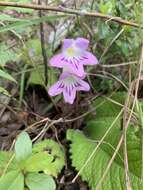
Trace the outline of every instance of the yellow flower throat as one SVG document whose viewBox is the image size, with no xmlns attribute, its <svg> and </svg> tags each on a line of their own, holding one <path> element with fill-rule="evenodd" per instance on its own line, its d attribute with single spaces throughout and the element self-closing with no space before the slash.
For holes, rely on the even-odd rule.
<svg viewBox="0 0 143 190">
<path fill-rule="evenodd" d="M 72 47 L 69 48 L 65 51 L 67 51 L 67 55 L 70 56 L 74 56 L 74 48 Z"/>
</svg>

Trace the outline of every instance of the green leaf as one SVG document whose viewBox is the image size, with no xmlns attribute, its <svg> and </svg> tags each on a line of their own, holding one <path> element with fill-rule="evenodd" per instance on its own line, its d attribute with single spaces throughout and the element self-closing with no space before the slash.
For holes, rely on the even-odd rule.
<svg viewBox="0 0 143 190">
<path fill-rule="evenodd" d="M 3 190 L 17 190 L 15 189 L 20 190 L 24 190 L 24 177 L 22 173 L 18 171 L 12 171 L 8 173 L 7 174 L 0 178 L 0 189 Z"/>
<path fill-rule="evenodd" d="M 2 87 L 0 87 L 0 94 L 3 94 L 7 96 L 10 96 L 9 92 L 5 89 Z"/>
<path fill-rule="evenodd" d="M 44 171 L 48 166 L 49 168 L 49 165 L 52 161 L 54 159 L 45 152 L 38 152 L 40 153 L 36 153 L 30 156 L 25 162 L 24 169 L 29 172 L 35 172 Z"/>
<path fill-rule="evenodd" d="M 44 72 L 44 68 L 40 68 L 40 69 L 35 68 L 35 70 L 34 68 L 30 74 L 30 77 L 28 81 L 28 84 L 34 84 L 44 86 L 45 82 L 44 84 L 45 79 Z"/>
<path fill-rule="evenodd" d="M 30 72 L 30 76 L 28 82 L 29 85 L 38 85 L 45 86 L 44 82 L 45 80 L 44 69 L 43 65 L 42 67 L 40 67 L 33 69 L 31 73 Z M 50 86 L 56 82 L 57 80 L 57 78 L 55 72 L 53 68 L 48 68 L 48 74 L 47 72 L 48 76 L 49 81 L 48 79 L 48 85 Z"/>
<path fill-rule="evenodd" d="M 11 158 L 13 157 L 13 152 L 0 151 L 0 176 L 2 174 L 5 168 L 7 168 L 6 172 L 10 172 L 9 171 L 18 169 L 18 166 L 14 158 L 12 161 Z M 11 163 L 10 161 L 11 160 Z"/>
<path fill-rule="evenodd" d="M 16 139 L 15 147 L 15 151 L 16 159 L 17 161 L 21 161 L 25 160 L 31 155 L 32 151 L 32 142 L 29 136 L 26 132 L 22 132 L 19 136 L 17 140 Z"/>
<path fill-rule="evenodd" d="M 0 66 L 4 67 L 6 63 L 12 61 L 16 61 L 18 57 L 18 56 L 15 52 L 10 49 L 9 48 L 9 47 L 4 44 L 0 44 Z"/>
<path fill-rule="evenodd" d="M 100 97 L 96 99 L 93 103 L 93 105 L 96 109 L 96 118 L 99 117 L 99 118 L 104 117 L 110 117 L 117 116 L 117 115 L 121 110 L 125 100 L 125 95 L 127 94 L 120 92 L 122 93 L 113 93 L 112 96 L 108 96 L 110 97 L 110 100 L 109 100 L 104 97 Z M 115 102 L 112 102 L 113 101 Z"/>
<path fill-rule="evenodd" d="M 15 79 L 9 74 L 0 69 L 0 77 L 5 78 L 3 79 L 9 80 L 13 82 L 17 83 Z"/>
<path fill-rule="evenodd" d="M 70 150 L 72 162 L 73 167 L 75 167 L 77 171 L 80 171 L 82 167 L 83 167 L 87 160 L 94 150 L 97 145 L 97 142 L 85 137 L 83 133 L 77 130 L 68 130 L 67 135 L 67 139 L 71 141 L 71 146 Z M 83 180 L 88 182 L 89 185 L 91 190 L 95 190 L 97 186 L 98 183 L 103 175 L 108 164 L 111 159 L 111 157 L 110 153 L 103 148 L 103 147 L 108 146 L 110 145 L 108 144 L 103 144 L 105 145 L 99 147 L 97 152 L 92 156 L 90 160 L 85 166 L 80 174 Z M 126 189 L 125 185 L 124 168 L 123 160 L 121 160 L 121 158 L 119 163 L 117 158 L 113 160 L 112 164 L 104 180 L 101 184 L 100 188 L 103 190 L 110 190 L 108 189 L 117 190 L 115 189 L 121 190 Z M 143 185 L 140 178 L 136 175 L 137 167 L 133 170 L 129 172 L 132 188 L 136 190 L 141 190 Z M 130 151 L 134 151 L 134 155 L 138 156 L 136 155 L 136 150 L 132 149 L 130 149 Z M 133 159 L 131 160 L 130 161 L 130 166 L 133 162 Z M 140 167 L 139 165 L 138 163 L 138 167 Z"/>
<path fill-rule="evenodd" d="M 26 161 L 25 166 L 25 170 L 30 172 L 34 172 L 43 171 L 48 174 L 50 175 L 57 176 L 58 173 L 60 172 L 64 165 L 65 164 L 64 153 L 60 145 L 54 141 L 52 140 L 45 140 L 43 141 L 38 143 L 34 145 L 33 150 L 33 155 Z"/>
<path fill-rule="evenodd" d="M 112 124 L 114 122 L 114 125 L 112 127 L 108 134 L 105 138 L 104 140 L 107 142 L 110 141 L 110 145 L 111 144 L 114 146 L 116 146 L 120 137 L 121 127 L 121 123 L 122 119 L 119 117 L 115 123 L 114 120 L 115 120 L 115 117 L 104 117 L 104 120 L 102 117 L 98 117 L 98 118 L 94 120 L 88 121 L 86 127 L 83 129 L 86 135 L 95 140 L 100 140 Z M 114 133 L 114 138 L 112 138 L 112 137 Z"/>
<path fill-rule="evenodd" d="M 48 175 L 44 174 L 40 173 L 42 174 L 36 173 L 29 173 L 26 177 L 26 184 L 29 188 L 31 190 L 55 190 L 56 188 L 55 182 L 54 181 L 52 177 Z"/>
<path fill-rule="evenodd" d="M 5 14 L 1 14 L 0 17 L 0 21 L 20 21 L 20 19 L 16 18 L 13 17 L 13 16 Z"/>
<path fill-rule="evenodd" d="M 19 13 L 32 13 L 33 11 L 33 9 L 22 8 L 14 7 L 6 7 L 3 9 L 8 10 L 13 10 Z M 14 2 L 22 3 L 26 4 L 27 3 L 32 3 L 32 1 L 30 0 L 17 0 L 19 1 L 15 0 L 11 0 Z"/>
<path fill-rule="evenodd" d="M 30 19 L 28 21 L 28 18 L 26 22 L 25 18 L 23 21 L 21 18 L 21 21 L 16 22 L 12 24 L 8 24 L 5 26 L 0 27 L 0 32 L 5 32 L 11 30 L 16 30 L 16 29 L 30 26 L 39 24 L 43 22 L 50 21 L 58 20 L 60 18 L 66 17 L 63 15 L 58 15 L 54 16 L 56 15 L 52 15 L 50 16 L 43 16 L 42 18 Z"/>
</svg>

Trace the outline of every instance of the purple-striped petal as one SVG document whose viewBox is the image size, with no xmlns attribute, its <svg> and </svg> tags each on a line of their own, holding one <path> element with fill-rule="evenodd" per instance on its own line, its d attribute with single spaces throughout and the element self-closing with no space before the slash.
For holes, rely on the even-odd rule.
<svg viewBox="0 0 143 190">
<path fill-rule="evenodd" d="M 88 40 L 84 38 L 77 38 L 75 41 L 76 46 L 80 48 L 81 49 L 86 50 L 87 49 L 89 44 L 89 40 Z"/>
<path fill-rule="evenodd" d="M 61 68 L 63 68 L 65 65 L 66 64 L 64 60 L 63 62 L 64 55 L 62 53 L 57 55 L 56 55 L 51 58 L 50 61 L 50 66 Z"/>
<path fill-rule="evenodd" d="M 90 89 L 90 87 L 88 83 L 80 79 L 78 79 L 76 86 L 76 90 L 79 91 L 89 91 Z"/>
<path fill-rule="evenodd" d="M 84 53 L 84 54 L 82 62 L 82 64 L 87 65 L 94 65 L 98 64 L 98 61 L 96 57 L 91 53 L 87 51 Z"/>
<path fill-rule="evenodd" d="M 72 71 L 70 72 L 80 77 L 84 77 L 83 78 L 87 75 L 86 74 L 84 70 L 83 64 L 79 62 L 73 63 L 75 62 L 70 62 L 72 63 L 68 64 L 69 69 Z"/>
<path fill-rule="evenodd" d="M 72 39 L 64 39 L 63 44 L 62 50 L 63 49 L 64 50 L 70 47 L 74 42 L 74 40 Z"/>
<path fill-rule="evenodd" d="M 48 94 L 51 96 L 55 96 L 59 94 L 63 91 L 63 86 L 62 81 L 59 81 L 57 82 L 53 85 L 52 85 L 48 91 Z"/>
<path fill-rule="evenodd" d="M 69 90 L 70 89 L 66 90 L 68 89 L 64 89 L 63 94 L 65 102 L 68 103 L 73 104 L 74 101 L 76 96 L 76 90 L 75 89 Z"/>
</svg>

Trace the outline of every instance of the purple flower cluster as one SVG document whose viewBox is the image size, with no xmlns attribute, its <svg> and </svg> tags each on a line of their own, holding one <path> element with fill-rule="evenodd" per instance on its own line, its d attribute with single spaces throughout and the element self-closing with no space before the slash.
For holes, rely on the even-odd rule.
<svg viewBox="0 0 143 190">
<path fill-rule="evenodd" d="M 72 104 L 73 104 L 74 100 L 76 96 L 76 91 L 89 91 L 90 87 L 88 83 L 83 80 L 86 76 L 86 74 L 84 70 L 84 65 L 96 65 L 98 62 L 97 58 L 91 53 L 87 51 L 88 46 L 90 42 L 86 39 L 82 38 L 78 38 L 76 39 L 65 39 L 63 43 L 62 52 L 59 54 L 52 57 L 50 61 L 50 66 L 55 67 L 62 68 L 63 72 L 60 76 L 58 81 L 52 86 L 50 88 L 48 92 L 50 96 L 55 96 L 61 93 L 63 93 L 64 98 L 65 102 Z"/>
</svg>

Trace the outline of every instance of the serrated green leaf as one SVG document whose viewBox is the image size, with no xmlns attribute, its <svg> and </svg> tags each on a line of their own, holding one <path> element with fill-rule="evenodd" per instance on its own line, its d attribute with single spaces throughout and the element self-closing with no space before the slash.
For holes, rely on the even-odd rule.
<svg viewBox="0 0 143 190">
<path fill-rule="evenodd" d="M 3 79 L 9 80 L 16 83 L 16 80 L 9 74 L 0 69 L 0 77 L 5 78 Z"/>
<path fill-rule="evenodd" d="M 54 181 L 52 177 L 48 175 L 44 174 L 40 173 L 42 174 L 36 173 L 29 173 L 26 177 L 26 183 L 30 190 L 55 190 L 56 188 L 55 182 Z"/>
<path fill-rule="evenodd" d="M 0 189 L 3 190 L 17 190 L 15 189 L 20 190 L 24 190 L 24 177 L 22 173 L 18 171 L 12 171 L 8 173 L 7 174 L 0 178 Z"/>
<path fill-rule="evenodd" d="M 52 140 L 45 140 L 43 141 L 38 143 L 34 145 L 33 150 L 33 154 L 37 154 L 41 155 L 41 158 L 37 156 L 37 159 L 41 165 L 39 163 L 39 166 L 37 167 L 36 160 L 35 163 L 35 167 L 34 165 L 30 167 L 33 167 L 31 171 L 35 170 L 33 169 L 36 168 L 38 168 L 38 170 L 36 169 L 36 171 L 41 171 L 40 170 L 41 167 L 41 170 L 50 175 L 57 176 L 58 173 L 60 172 L 64 165 L 65 164 L 64 153 L 60 145 L 54 141 Z M 28 163 L 27 165 L 27 169 L 29 170 Z"/>
<path fill-rule="evenodd" d="M 83 133 L 79 131 L 69 130 L 68 129 L 67 135 L 67 139 L 71 141 L 71 146 L 70 150 L 71 154 L 72 164 L 76 169 L 78 172 L 81 169 L 97 145 L 97 143 L 92 140 L 85 137 Z M 91 190 L 95 190 L 97 185 L 99 181 L 103 175 L 108 164 L 112 156 L 101 147 L 99 147 L 98 151 L 97 151 L 86 165 L 80 174 L 83 180 L 87 181 L 91 189 Z M 103 190 L 110 190 L 108 189 L 117 190 L 121 190 L 126 189 L 125 184 L 124 170 L 124 166 L 123 162 L 118 163 L 116 159 L 114 160 L 113 160 L 112 164 L 104 180 L 101 184 L 100 188 Z M 132 188 L 136 190 L 141 190 L 143 185 L 141 182 L 140 178 L 138 177 L 134 171 L 130 171 L 129 175 L 131 180 Z"/>
<path fill-rule="evenodd" d="M 16 139 L 15 148 L 15 152 L 16 160 L 18 161 L 22 161 L 27 159 L 32 153 L 32 142 L 29 136 L 26 132 L 22 132 L 19 136 L 17 140 Z"/>
</svg>

